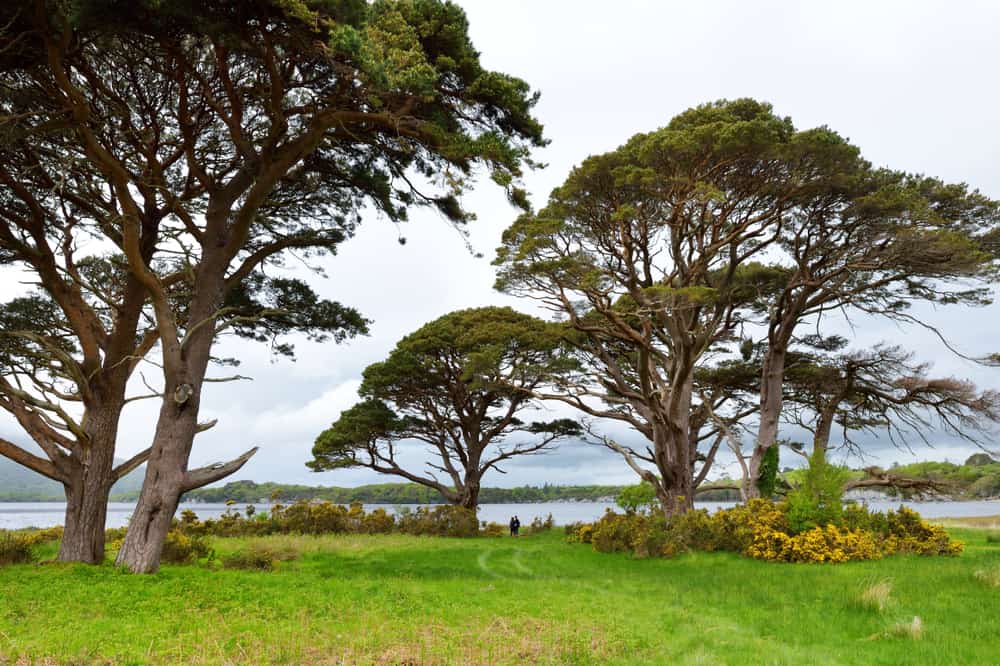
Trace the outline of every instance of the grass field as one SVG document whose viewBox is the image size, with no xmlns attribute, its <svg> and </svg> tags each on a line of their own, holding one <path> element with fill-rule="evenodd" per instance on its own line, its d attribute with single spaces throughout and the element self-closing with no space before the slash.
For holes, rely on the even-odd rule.
<svg viewBox="0 0 1000 666">
<path fill-rule="evenodd" d="M 593 552 L 589 546 L 565 544 L 559 532 L 515 539 L 454 539 L 396 536 L 267 537 L 269 544 L 298 551 L 300 557 L 271 572 L 212 570 L 203 566 L 166 566 L 155 576 L 128 576 L 111 566 L 21 565 L 0 568 L 0 664 L 96 663 L 105 664 L 264 664 L 531 664 L 1000 664 L 1000 542 L 985 529 L 952 529 L 968 546 L 960 558 L 901 557 L 835 566 L 770 564 L 722 553 L 685 555 L 671 560 L 638 560 Z M 212 544 L 220 554 L 240 548 L 245 540 L 217 539 Z"/>
</svg>

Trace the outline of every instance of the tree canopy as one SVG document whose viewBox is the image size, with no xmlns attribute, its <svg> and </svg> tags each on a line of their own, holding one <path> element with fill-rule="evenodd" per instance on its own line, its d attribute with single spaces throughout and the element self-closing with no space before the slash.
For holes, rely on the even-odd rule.
<svg viewBox="0 0 1000 666">
<path fill-rule="evenodd" d="M 496 258 L 499 290 L 535 299 L 567 321 L 576 334 L 570 337 L 585 370 L 553 396 L 593 415 L 625 421 L 648 439 L 651 446 L 629 446 L 603 438 L 644 479 L 654 486 L 666 512 L 689 509 L 696 479 L 701 479 L 718 443 L 706 453 L 698 453 L 705 416 L 723 434 L 743 407 L 735 401 L 729 414 L 716 414 L 695 384 L 699 369 L 712 359 L 731 354 L 742 333 L 760 323 L 766 330 L 757 385 L 759 430 L 743 491 L 753 497 L 764 453 L 776 440 L 787 346 L 798 323 L 849 307 L 912 322 L 906 306 L 915 301 L 982 303 L 989 301 L 987 283 L 996 272 L 988 240 L 997 223 L 997 204 L 962 185 L 872 167 L 852 144 L 827 127 L 800 130 L 765 103 L 744 99 L 706 104 L 681 113 L 660 130 L 635 136 L 616 151 L 588 158 L 553 192 L 545 209 L 521 216 L 505 233 Z"/>
<path fill-rule="evenodd" d="M 366 207 L 397 223 L 404 221 L 411 206 L 432 206 L 459 227 L 472 217 L 458 202 L 482 166 L 518 205 L 526 203 L 517 182 L 531 149 L 544 144 L 541 127 L 531 113 L 537 97 L 521 79 L 482 68 L 460 7 L 435 0 L 335 1 L 239 0 L 205 3 L 187 1 L 36 0 L 0 8 L 6 46 L 0 56 L 3 169 L 0 180 L 9 212 L 0 231 L 0 257 L 33 269 L 74 327 L 88 373 L 104 361 L 103 334 L 88 320 L 86 300 L 61 288 L 64 274 L 74 275 L 66 251 L 85 237 L 121 256 L 136 321 L 148 311 L 162 358 L 162 405 L 145 489 L 133 522 L 147 526 L 129 532 L 120 559 L 134 570 L 155 570 L 158 547 L 179 494 L 236 470 L 253 452 L 210 470 L 187 470 L 205 376 L 215 338 L 226 330 L 265 340 L 292 330 L 337 337 L 364 330 L 358 313 L 315 296 L 305 283 L 279 274 L 289 253 L 305 259 L 331 253 L 353 233 Z M 120 340 L 133 340 L 136 328 L 126 320 Z M 117 414 L 109 415 L 108 431 L 117 430 Z M 278 342 L 279 354 L 292 351 Z"/>
<path fill-rule="evenodd" d="M 347 467 L 365 467 L 437 489 L 447 500 L 473 509 L 477 505 L 482 476 L 511 458 L 543 452 L 561 438 L 581 434 L 578 423 L 565 419 L 525 422 L 518 416 L 535 406 L 534 393 L 542 387 L 556 381 L 575 364 L 563 355 L 563 327 L 506 308 L 486 307 L 452 312 L 426 325 L 401 340 L 386 360 L 367 367 L 359 392 L 364 401 L 343 412 L 334 424 L 317 438 L 310 467 L 317 471 Z M 406 446 L 423 445 L 432 457 L 425 470 L 415 469 L 402 453 Z"/>
</svg>

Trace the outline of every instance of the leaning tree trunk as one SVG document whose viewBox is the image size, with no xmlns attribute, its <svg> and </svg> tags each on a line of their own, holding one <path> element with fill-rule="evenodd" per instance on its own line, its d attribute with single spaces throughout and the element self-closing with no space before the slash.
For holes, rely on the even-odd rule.
<svg viewBox="0 0 1000 666">
<path fill-rule="evenodd" d="M 785 344 L 777 341 L 768 351 L 763 364 L 760 393 L 760 419 L 757 437 L 741 490 L 741 495 L 746 499 L 758 498 L 760 495 L 757 483 L 764 456 L 770 447 L 776 445 L 782 405 L 782 394 L 786 356 Z"/>
<path fill-rule="evenodd" d="M 136 573 L 153 573 L 159 569 L 161 551 L 184 488 L 187 464 L 197 425 L 197 405 L 178 404 L 169 392 L 162 405 L 141 493 L 116 563 Z M 198 398 L 190 397 L 188 403 Z"/>
<path fill-rule="evenodd" d="M 221 479 L 239 470 L 256 451 L 256 447 L 230 462 L 193 470 L 187 468 L 195 436 L 199 431 L 198 417 L 201 395 L 215 334 L 214 318 L 224 291 L 224 264 L 216 253 L 205 257 L 195 284 L 200 283 L 192 301 L 189 316 L 194 324 L 183 341 L 164 343 L 165 389 L 141 494 L 116 563 L 136 573 L 152 573 L 158 570 L 163 545 L 182 494 Z"/>
</svg>

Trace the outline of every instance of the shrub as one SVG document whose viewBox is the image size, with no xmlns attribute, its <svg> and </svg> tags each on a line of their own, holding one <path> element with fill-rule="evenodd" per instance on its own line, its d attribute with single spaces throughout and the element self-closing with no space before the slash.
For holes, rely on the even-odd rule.
<svg viewBox="0 0 1000 666">
<path fill-rule="evenodd" d="M 675 551 L 695 550 L 710 551 L 716 550 L 719 539 L 717 533 L 717 526 L 715 522 L 706 510 L 693 510 L 671 517 L 665 524 L 665 532 L 668 539 Z"/>
<path fill-rule="evenodd" d="M 6 532 L 0 532 L 0 566 L 16 564 L 23 564 L 35 561 L 36 557 L 32 547 L 34 545 L 31 537 L 22 533 Z"/>
<path fill-rule="evenodd" d="M 649 508 L 655 505 L 657 501 L 656 492 L 652 485 L 646 482 L 642 482 L 641 484 L 623 487 L 620 491 L 616 498 L 616 504 L 627 513 L 635 513 L 640 510 Z"/>
<path fill-rule="evenodd" d="M 599 552 L 632 552 L 640 532 L 644 527 L 648 519 L 641 514 L 618 514 L 608 510 L 593 526 L 591 541 L 594 549 Z"/>
<path fill-rule="evenodd" d="M 528 529 L 528 533 L 539 533 L 552 530 L 555 526 L 555 522 L 551 512 L 544 521 L 541 517 L 536 516 L 532 521 Z"/>
<path fill-rule="evenodd" d="M 591 523 L 577 522 L 567 524 L 564 529 L 566 541 L 570 543 L 591 543 L 594 527 Z"/>
<path fill-rule="evenodd" d="M 397 525 L 400 531 L 407 534 L 455 537 L 470 537 L 477 536 L 479 523 L 475 512 L 458 506 L 448 505 L 441 505 L 434 507 L 419 507 L 414 511 L 405 511 L 400 513 L 397 521 Z"/>
<path fill-rule="evenodd" d="M 273 571 L 281 559 L 277 553 L 270 549 L 259 544 L 250 544 L 246 548 L 224 556 L 221 560 L 223 568 L 258 571 Z"/>
<path fill-rule="evenodd" d="M 847 470 L 830 464 L 826 461 L 824 449 L 817 448 L 812 455 L 801 484 L 787 495 L 787 516 L 789 528 L 793 535 L 821 526 L 840 523 L 843 509 L 843 488 L 849 474 Z"/>
<path fill-rule="evenodd" d="M 210 555 L 210 549 L 202 537 L 195 535 L 189 535 L 178 529 L 171 529 L 168 533 L 162 550 L 161 561 L 165 563 L 180 564 L 187 564 Z"/>
<path fill-rule="evenodd" d="M 887 554 L 902 553 L 911 553 L 923 555 L 959 555 L 964 549 L 964 542 L 950 539 L 943 527 L 926 522 L 913 510 L 901 506 L 896 512 L 890 511 L 886 514 L 888 533 L 883 544 L 883 549 Z"/>
<path fill-rule="evenodd" d="M 482 521 L 480 531 L 481 536 L 494 538 L 497 537 L 503 537 L 507 532 L 507 527 L 499 523 Z"/>
<path fill-rule="evenodd" d="M 769 561 L 830 563 L 876 559 L 899 552 L 908 552 L 929 555 L 953 555 L 962 552 L 963 544 L 950 539 L 943 528 L 923 521 L 915 512 L 905 508 L 886 514 L 870 514 L 865 507 L 854 507 L 845 512 L 841 524 L 825 524 L 794 534 L 789 528 L 788 507 L 765 499 L 754 499 L 743 505 L 709 514 L 704 511 L 690 511 L 667 520 L 658 515 L 618 514 L 609 511 L 593 525 L 577 523 L 566 527 L 567 542 L 592 542 L 594 550 L 602 552 L 631 552 L 637 557 L 669 557 L 688 550 L 726 550 Z"/>
<path fill-rule="evenodd" d="M 831 563 L 837 563 L 855 560 L 878 559 L 881 555 L 873 535 L 860 530 L 843 530 L 832 524 L 816 528 L 794 535 L 761 526 L 755 533 L 754 540 L 746 551 L 748 556 L 769 561 Z"/>
<path fill-rule="evenodd" d="M 395 517 L 382 508 L 378 508 L 363 517 L 362 522 L 362 531 L 369 534 L 380 533 L 388 533 L 392 531 L 395 526 Z"/>
</svg>

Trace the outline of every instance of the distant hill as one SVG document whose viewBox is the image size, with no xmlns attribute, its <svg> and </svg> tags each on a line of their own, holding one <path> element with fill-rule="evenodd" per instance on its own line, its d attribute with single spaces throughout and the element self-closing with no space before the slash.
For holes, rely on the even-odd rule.
<svg viewBox="0 0 1000 666">
<path fill-rule="evenodd" d="M 61 484 L 44 477 L 0 455 L 0 502 L 29 501 L 65 501 L 65 496 Z M 111 500 L 127 500 L 137 498 L 144 476 L 144 467 L 140 467 L 122 479 L 112 487 Z"/>
</svg>

